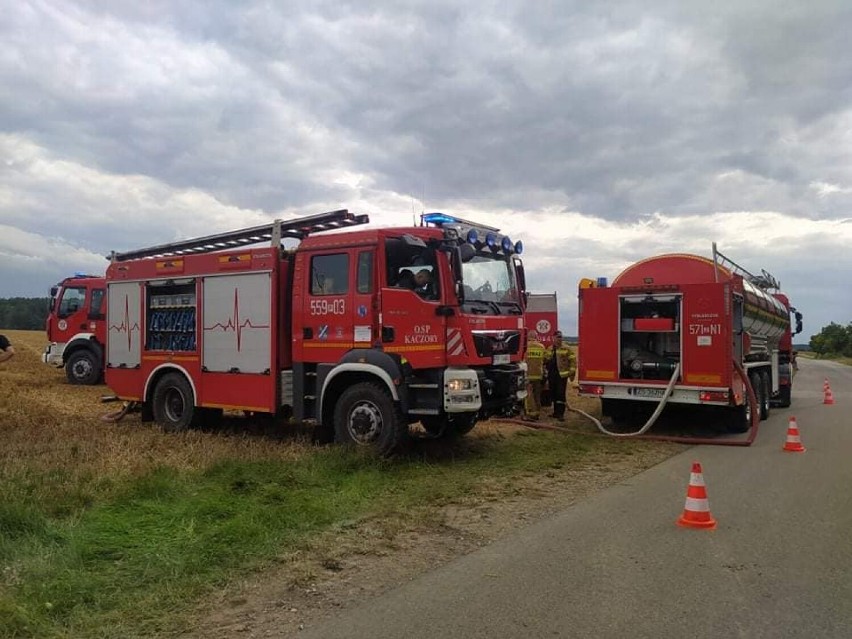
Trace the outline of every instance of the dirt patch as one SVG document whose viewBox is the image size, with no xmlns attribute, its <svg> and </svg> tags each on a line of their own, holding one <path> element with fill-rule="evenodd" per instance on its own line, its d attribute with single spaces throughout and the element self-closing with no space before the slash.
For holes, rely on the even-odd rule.
<svg viewBox="0 0 852 639">
<path fill-rule="evenodd" d="M 622 481 L 678 453 L 685 447 L 672 444 L 659 443 L 638 447 L 626 445 L 623 452 L 586 457 L 581 466 L 550 470 L 543 474 L 531 474 L 513 482 L 510 488 L 496 482 L 483 484 L 475 494 L 443 506 L 406 514 L 405 519 L 381 518 L 351 522 L 314 539 L 297 552 L 279 558 L 277 564 L 221 592 L 202 605 L 191 633 L 184 637 L 217 639 L 237 636 L 257 638 L 297 636 L 300 630 L 313 625 L 344 609 L 358 605 L 512 532 L 564 509 L 598 491 Z M 523 427 L 492 422 L 477 426 L 508 435 Z M 581 417 L 573 415 L 565 426 L 582 427 Z"/>
</svg>

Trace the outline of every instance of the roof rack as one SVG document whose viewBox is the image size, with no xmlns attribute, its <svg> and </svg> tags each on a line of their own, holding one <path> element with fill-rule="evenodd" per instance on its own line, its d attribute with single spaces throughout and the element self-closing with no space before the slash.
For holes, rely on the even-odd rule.
<svg viewBox="0 0 852 639">
<path fill-rule="evenodd" d="M 134 259 L 153 257 L 168 257 L 204 253 L 223 250 L 270 241 L 273 247 L 278 247 L 282 238 L 303 239 L 310 234 L 369 223 L 369 218 L 367 214 L 356 215 L 345 209 L 297 218 L 289 221 L 276 220 L 272 223 L 233 231 L 123 252 L 113 251 L 107 258 L 114 262 L 121 262 Z"/>
<path fill-rule="evenodd" d="M 762 269 L 760 275 L 755 275 L 726 256 L 717 250 L 716 242 L 713 242 L 712 245 L 714 266 L 716 266 L 716 281 L 719 282 L 718 267 L 721 266 L 728 269 L 734 273 L 739 275 L 754 285 L 766 290 L 772 289 L 776 290 L 780 290 L 780 283 L 770 274 L 766 271 Z"/>
</svg>

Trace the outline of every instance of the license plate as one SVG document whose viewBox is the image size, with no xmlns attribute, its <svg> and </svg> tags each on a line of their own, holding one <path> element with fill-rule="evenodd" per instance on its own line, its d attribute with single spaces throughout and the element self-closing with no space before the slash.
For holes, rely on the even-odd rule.
<svg viewBox="0 0 852 639">
<path fill-rule="evenodd" d="M 510 355 L 506 353 L 502 354 L 497 354 L 493 356 L 492 364 L 496 365 L 506 364 L 510 363 Z"/>
<path fill-rule="evenodd" d="M 662 398 L 665 392 L 665 389 L 659 388 L 644 388 L 641 387 L 637 388 L 633 388 L 633 395 L 638 397 L 657 398 Z"/>
</svg>

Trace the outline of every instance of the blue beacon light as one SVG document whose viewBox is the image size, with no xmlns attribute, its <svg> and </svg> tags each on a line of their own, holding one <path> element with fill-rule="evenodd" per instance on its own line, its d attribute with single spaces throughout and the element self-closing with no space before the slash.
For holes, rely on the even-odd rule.
<svg viewBox="0 0 852 639">
<path fill-rule="evenodd" d="M 522 254 L 524 247 L 523 242 L 519 240 L 515 243 L 514 248 L 515 253 L 519 255 Z"/>
<path fill-rule="evenodd" d="M 438 212 L 431 213 L 425 214 L 421 217 L 424 223 L 442 224 L 447 224 L 456 222 L 456 219 L 446 214 Z"/>
<path fill-rule="evenodd" d="M 508 236 L 504 236 L 502 240 L 502 247 L 505 253 L 509 253 L 512 251 L 513 247 L 512 241 Z"/>
</svg>

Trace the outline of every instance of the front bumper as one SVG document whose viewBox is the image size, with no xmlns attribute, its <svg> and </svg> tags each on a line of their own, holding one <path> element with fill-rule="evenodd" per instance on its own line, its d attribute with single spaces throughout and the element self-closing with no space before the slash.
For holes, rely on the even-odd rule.
<svg viewBox="0 0 852 639">
<path fill-rule="evenodd" d="M 42 362 L 58 368 L 64 367 L 64 357 L 63 359 L 65 344 L 61 343 L 51 342 L 45 349 L 42 355 Z"/>
</svg>

